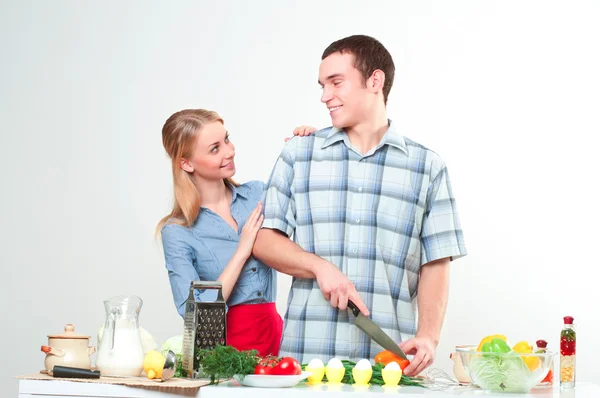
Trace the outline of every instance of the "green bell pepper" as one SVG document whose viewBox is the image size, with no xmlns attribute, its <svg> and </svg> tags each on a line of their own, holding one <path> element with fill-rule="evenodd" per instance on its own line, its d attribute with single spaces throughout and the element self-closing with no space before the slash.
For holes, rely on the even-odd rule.
<svg viewBox="0 0 600 398">
<path fill-rule="evenodd" d="M 501 354 L 510 352 L 511 350 L 510 346 L 503 340 L 498 338 L 494 338 L 489 342 L 484 343 L 482 347 L 482 352 L 487 353 L 494 353 Z"/>
<path fill-rule="evenodd" d="M 491 347 L 493 352 L 500 353 L 507 353 L 511 351 L 511 349 L 509 345 L 504 340 L 496 338 L 493 338 L 491 342 Z"/>
</svg>

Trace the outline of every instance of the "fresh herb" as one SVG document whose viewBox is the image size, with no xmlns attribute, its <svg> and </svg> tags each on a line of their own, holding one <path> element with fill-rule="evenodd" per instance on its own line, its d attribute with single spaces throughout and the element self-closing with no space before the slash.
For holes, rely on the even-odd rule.
<svg viewBox="0 0 600 398">
<path fill-rule="evenodd" d="M 219 345 L 212 349 L 207 349 L 198 351 L 199 357 L 200 372 L 205 376 L 210 377 L 210 384 L 217 384 L 222 380 L 231 378 L 235 375 L 239 375 L 242 378 L 249 374 L 253 374 L 256 366 L 260 360 L 257 350 L 239 351 L 231 346 L 225 346 Z"/>
<path fill-rule="evenodd" d="M 354 379 L 352 375 L 352 369 L 355 367 L 356 363 L 352 361 L 346 360 L 341 360 L 345 370 L 344 376 L 341 383 L 348 384 L 354 384 Z M 384 383 L 381 371 L 383 370 L 385 366 L 377 362 L 372 368 L 372 375 L 371 379 L 369 383 L 375 385 L 383 385 Z M 403 374 L 400 381 L 399 385 L 409 386 L 413 386 L 424 387 L 424 379 L 416 377 L 410 377 Z M 307 364 L 303 364 L 301 369 L 305 370 Z M 324 376 L 323 381 L 327 381 L 326 375 Z"/>
</svg>

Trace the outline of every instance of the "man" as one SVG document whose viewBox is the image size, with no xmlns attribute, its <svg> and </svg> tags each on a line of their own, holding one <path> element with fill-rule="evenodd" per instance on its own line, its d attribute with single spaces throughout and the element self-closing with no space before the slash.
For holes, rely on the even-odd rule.
<svg viewBox="0 0 600 398">
<path fill-rule="evenodd" d="M 346 310 L 349 299 L 415 358 L 404 373 L 415 376 L 433 362 L 447 304 L 450 260 L 466 255 L 466 250 L 446 167 L 436 153 L 400 135 L 386 113 L 386 103 L 393 81 L 395 68 L 391 55 L 377 40 L 367 36 L 351 36 L 332 43 L 323 54 L 319 72 L 319 83 L 323 89 L 321 100 L 329 109 L 333 126 L 308 137 L 288 140 L 274 168 L 266 191 L 264 228 L 258 233 L 253 252 L 254 256 L 279 271 L 293 276 L 280 355 L 290 355 L 302 362 L 318 357 L 325 361 L 333 357 L 355 359 L 372 358 L 382 349 L 353 324 L 355 318 Z M 288 239 L 293 234 L 294 242 Z"/>
</svg>

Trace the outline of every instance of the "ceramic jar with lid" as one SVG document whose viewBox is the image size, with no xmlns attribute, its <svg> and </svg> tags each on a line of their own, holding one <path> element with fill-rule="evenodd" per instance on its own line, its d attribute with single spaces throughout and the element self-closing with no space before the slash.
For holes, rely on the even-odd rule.
<svg viewBox="0 0 600 398">
<path fill-rule="evenodd" d="M 91 360 L 90 356 L 96 351 L 96 348 L 89 346 L 90 340 L 90 336 L 83 335 L 75 333 L 75 327 L 71 324 L 67 324 L 64 328 L 64 334 L 48 335 L 48 345 L 43 345 L 40 350 L 47 354 L 44 362 L 46 371 L 51 371 L 55 365 L 89 369 L 91 368 Z"/>
</svg>

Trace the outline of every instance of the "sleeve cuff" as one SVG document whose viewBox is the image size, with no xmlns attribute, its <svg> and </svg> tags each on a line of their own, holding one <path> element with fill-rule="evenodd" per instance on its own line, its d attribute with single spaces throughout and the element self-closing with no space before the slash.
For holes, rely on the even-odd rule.
<svg viewBox="0 0 600 398">
<path fill-rule="evenodd" d="M 284 233 L 289 237 L 291 237 L 294 231 L 292 227 L 287 223 L 283 221 L 274 219 L 270 219 L 266 220 L 266 218 L 263 222 L 261 229 L 262 228 L 275 229 L 280 231 Z"/>
</svg>

